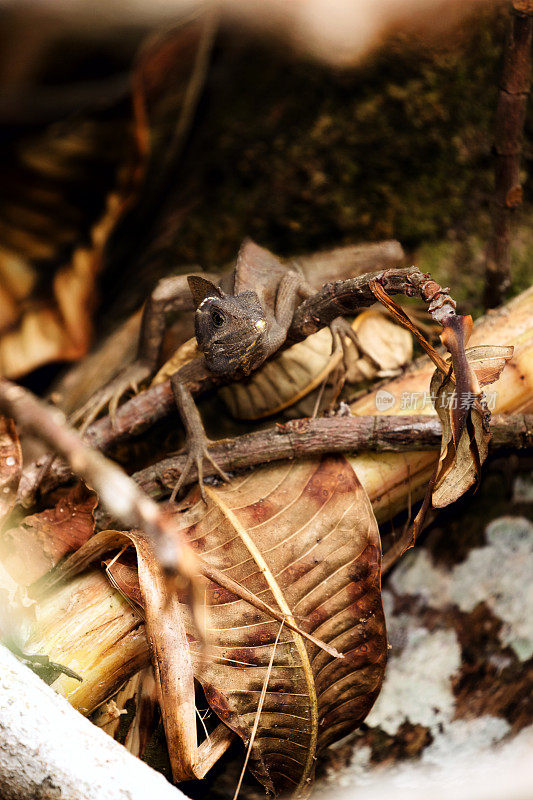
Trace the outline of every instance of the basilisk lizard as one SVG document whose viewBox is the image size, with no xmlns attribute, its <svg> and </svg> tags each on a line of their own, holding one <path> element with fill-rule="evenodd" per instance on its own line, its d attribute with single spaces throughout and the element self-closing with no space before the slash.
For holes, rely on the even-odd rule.
<svg viewBox="0 0 533 800">
<path fill-rule="evenodd" d="M 195 331 L 198 348 L 203 354 L 171 375 L 172 390 L 186 431 L 187 462 L 173 493 L 179 491 L 190 468 L 196 462 L 201 492 L 205 500 L 202 465 L 204 458 L 211 462 L 220 476 L 226 480 L 227 476 L 217 465 L 209 453 L 209 444 L 199 412 L 185 380 L 207 370 L 215 375 L 235 379 L 248 376 L 259 367 L 283 345 L 296 308 L 301 301 L 313 295 L 316 291 L 293 265 L 289 267 L 269 251 L 248 239 L 241 246 L 233 271 L 221 277 L 207 274 L 170 277 L 160 281 L 144 308 L 137 358 L 106 386 L 92 397 L 75 416 L 87 426 L 108 403 L 110 414 L 114 413 L 123 394 L 131 387 L 135 392 L 139 384 L 153 375 L 157 368 L 168 312 L 195 309 Z M 330 323 L 334 349 L 345 346 L 345 338 L 350 337 L 356 344 L 356 335 L 347 321 L 339 317 Z"/>
</svg>

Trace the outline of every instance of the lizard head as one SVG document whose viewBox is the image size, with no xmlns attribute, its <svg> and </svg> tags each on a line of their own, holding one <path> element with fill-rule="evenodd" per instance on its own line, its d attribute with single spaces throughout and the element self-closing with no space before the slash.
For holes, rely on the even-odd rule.
<svg viewBox="0 0 533 800">
<path fill-rule="evenodd" d="M 214 284 L 200 277 L 190 276 L 188 280 L 195 306 L 195 332 L 199 349 L 203 352 L 207 366 L 214 373 L 224 375 L 248 375 L 264 360 L 267 331 L 267 323 L 263 309 L 256 293 L 252 291 L 245 291 L 235 295 L 226 294 Z"/>
</svg>

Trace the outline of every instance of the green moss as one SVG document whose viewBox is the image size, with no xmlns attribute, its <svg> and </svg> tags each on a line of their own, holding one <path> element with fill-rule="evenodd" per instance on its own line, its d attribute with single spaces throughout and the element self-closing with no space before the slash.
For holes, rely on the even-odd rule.
<svg viewBox="0 0 533 800">
<path fill-rule="evenodd" d="M 453 287 L 453 296 L 458 302 L 460 311 L 472 314 L 475 318 L 483 313 L 482 299 L 483 293 L 486 244 L 489 233 L 488 216 L 479 212 L 477 218 L 478 232 L 464 233 L 459 237 L 453 235 L 436 241 L 428 241 L 419 246 L 413 255 L 414 261 L 422 271 L 429 272 L 441 285 Z M 512 274 L 511 297 L 531 286 L 533 275 L 533 210 L 528 208 L 522 210 L 516 218 L 513 227 L 513 240 L 511 252 Z"/>
<path fill-rule="evenodd" d="M 232 49 L 220 48 L 201 113 L 198 131 L 188 154 L 188 176 L 203 193 L 192 191 L 198 201 L 179 233 L 179 248 L 184 257 L 201 257 L 202 262 L 210 266 L 232 256 L 240 240 L 247 234 L 284 253 L 308 250 L 340 242 L 395 236 L 412 249 L 425 240 L 445 237 L 451 227 L 466 231 L 477 230 L 479 209 L 485 207 L 492 183 L 493 164 L 490 153 L 501 51 L 507 25 L 507 13 L 484 10 L 437 50 L 421 41 L 393 40 L 364 66 L 346 73 L 295 60 L 251 44 Z M 191 195 L 189 179 L 184 181 L 182 193 Z"/>
<path fill-rule="evenodd" d="M 217 50 L 193 133 L 148 256 L 150 282 L 182 264 L 198 263 L 207 268 L 232 261 L 243 238 L 250 236 L 283 256 L 351 242 L 398 238 L 409 252 L 409 258 L 448 284 L 470 310 L 481 311 L 485 243 L 490 235 L 489 203 L 492 194 L 494 163 L 491 150 L 501 55 L 509 23 L 508 6 L 480 9 L 440 46 L 400 36 L 390 41 L 360 67 L 345 72 L 297 59 L 261 42 L 222 40 Z M 514 247 L 517 261 L 513 289 L 518 290 L 527 280 L 531 250 L 528 236 Z M 529 220 L 532 204 L 528 202 L 523 216 Z"/>
</svg>

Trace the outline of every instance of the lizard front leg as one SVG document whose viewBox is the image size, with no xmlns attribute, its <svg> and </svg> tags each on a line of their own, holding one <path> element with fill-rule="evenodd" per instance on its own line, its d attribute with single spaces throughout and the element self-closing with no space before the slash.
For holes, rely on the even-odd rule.
<svg viewBox="0 0 533 800">
<path fill-rule="evenodd" d="M 210 442 L 206 435 L 200 414 L 191 393 L 187 387 L 180 370 L 170 378 L 174 395 L 186 432 L 186 439 L 187 459 L 183 470 L 171 496 L 171 502 L 180 490 L 191 467 L 196 464 L 201 495 L 203 500 L 207 502 L 203 481 L 203 462 L 204 458 L 210 462 L 223 480 L 228 481 L 229 477 L 217 464 L 210 454 L 208 449 Z"/>
<path fill-rule="evenodd" d="M 276 297 L 275 312 L 275 319 L 269 339 L 269 353 L 275 352 L 285 340 L 288 329 L 291 323 L 298 298 L 307 299 L 316 293 L 314 288 L 300 273 L 290 270 L 281 280 Z M 342 348 L 342 364 L 335 385 L 332 403 L 335 403 L 344 385 L 348 364 L 347 338 L 351 340 L 358 354 L 361 349 L 356 334 L 349 322 L 342 317 L 336 317 L 329 325 L 332 337 L 332 357 Z M 317 412 L 319 403 L 330 375 L 328 374 L 324 380 L 318 396 L 317 406 L 313 415 Z"/>
<path fill-rule="evenodd" d="M 95 394 L 71 416 L 72 424 L 82 421 L 82 430 L 88 427 L 107 406 L 113 419 L 121 398 L 130 390 L 136 393 L 140 384 L 152 376 L 158 367 L 161 348 L 166 328 L 167 313 L 191 310 L 194 308 L 186 274 L 160 279 L 144 307 L 136 359 L 120 371 L 117 376 Z M 196 273 L 201 276 L 217 280 L 219 276 Z"/>
<path fill-rule="evenodd" d="M 272 332 L 269 337 L 269 354 L 274 353 L 284 342 L 293 317 L 295 307 L 299 298 L 306 299 L 316 294 L 315 288 L 299 273 L 291 270 L 282 278 L 276 295 L 275 312 L 275 323 L 272 327 Z M 336 353 L 338 349 L 342 348 L 345 365 L 346 363 L 346 338 L 351 339 L 355 346 L 360 350 L 356 334 L 349 323 L 342 317 L 336 317 L 329 325 L 332 336 L 332 354 Z"/>
</svg>

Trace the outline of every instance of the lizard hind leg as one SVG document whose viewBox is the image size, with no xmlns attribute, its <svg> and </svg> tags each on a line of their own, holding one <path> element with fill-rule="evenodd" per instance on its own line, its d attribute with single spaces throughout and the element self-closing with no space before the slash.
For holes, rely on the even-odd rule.
<svg viewBox="0 0 533 800">
<path fill-rule="evenodd" d="M 348 349 L 349 345 L 347 341 L 348 338 L 355 347 L 358 354 L 361 349 L 357 335 L 348 321 L 343 317 L 338 317 L 331 322 L 329 326 L 332 336 L 332 356 L 342 350 L 342 359 L 345 372 L 348 368 L 349 364 L 349 353 Z"/>
<path fill-rule="evenodd" d="M 327 411 L 332 412 L 344 387 L 350 364 L 350 347 L 354 347 L 357 358 L 362 350 L 356 333 L 348 321 L 342 317 L 338 317 L 330 323 L 329 328 L 331 332 L 331 353 L 332 359 L 341 351 L 342 357 L 339 363 L 328 372 L 323 381 L 318 392 L 312 416 L 314 417 L 318 415 L 327 384 L 332 382 L 333 388 L 327 404 Z"/>
<path fill-rule="evenodd" d="M 149 366 L 141 361 L 136 361 L 124 369 L 109 383 L 93 395 L 87 402 L 71 415 L 70 420 L 72 424 L 80 423 L 80 430 L 84 431 L 98 416 L 107 407 L 113 421 L 121 398 L 129 391 L 137 393 L 139 384 L 151 376 L 151 370 Z"/>
<path fill-rule="evenodd" d="M 340 363 L 336 366 L 325 376 L 318 393 L 312 416 L 317 417 L 327 384 L 333 380 L 333 390 L 327 406 L 329 411 L 333 409 L 344 386 L 349 365 L 350 354 L 349 349 L 350 345 L 354 346 L 357 356 L 360 352 L 360 347 L 357 335 L 348 321 L 342 317 L 338 317 L 331 322 L 329 326 L 332 337 L 331 356 L 335 357 L 341 351 L 342 357 Z"/>
</svg>

